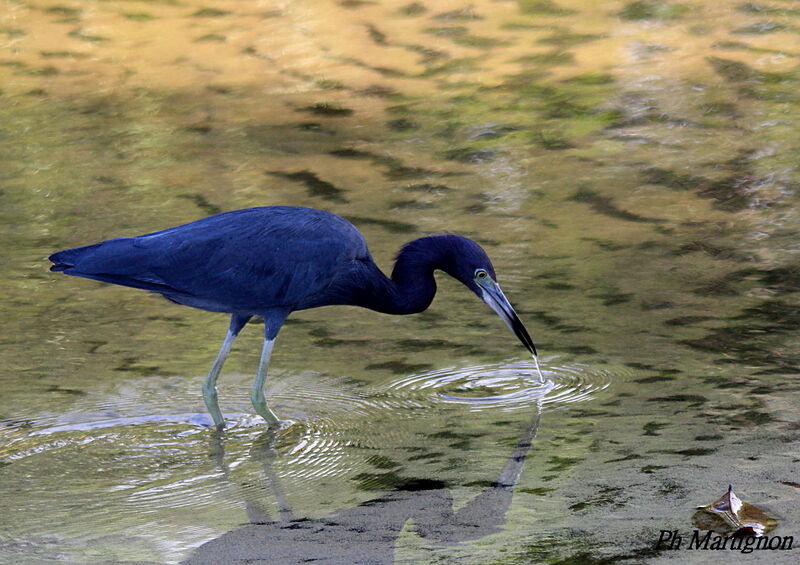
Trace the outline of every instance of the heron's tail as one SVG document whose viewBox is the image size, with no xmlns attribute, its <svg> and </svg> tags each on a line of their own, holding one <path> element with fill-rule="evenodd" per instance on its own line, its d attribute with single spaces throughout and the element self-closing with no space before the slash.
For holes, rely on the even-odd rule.
<svg viewBox="0 0 800 565">
<path fill-rule="evenodd" d="M 53 264 L 49 270 L 69 275 L 86 278 L 119 285 L 163 293 L 171 293 L 178 292 L 149 270 L 152 258 L 144 247 L 137 245 L 135 238 L 116 238 L 87 246 L 63 250 L 53 254 L 48 258 Z"/>
<path fill-rule="evenodd" d="M 52 254 L 47 258 L 54 264 L 50 267 L 50 271 L 58 272 L 62 272 L 75 267 L 80 260 L 80 258 L 96 249 L 103 244 L 100 243 L 82 247 L 63 250 Z"/>
</svg>

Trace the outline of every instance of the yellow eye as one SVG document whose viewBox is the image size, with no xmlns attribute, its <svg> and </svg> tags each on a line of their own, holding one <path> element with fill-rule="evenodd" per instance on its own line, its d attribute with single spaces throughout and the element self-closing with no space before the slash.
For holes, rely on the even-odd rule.
<svg viewBox="0 0 800 565">
<path fill-rule="evenodd" d="M 488 274 L 485 270 L 479 269 L 475 271 L 475 274 L 476 278 L 481 279 L 485 279 L 488 275 Z"/>
</svg>

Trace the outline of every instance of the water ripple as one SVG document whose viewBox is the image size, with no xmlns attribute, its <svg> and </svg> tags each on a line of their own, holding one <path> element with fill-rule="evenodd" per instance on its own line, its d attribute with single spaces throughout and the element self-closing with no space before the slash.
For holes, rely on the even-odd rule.
<svg viewBox="0 0 800 565">
<path fill-rule="evenodd" d="M 334 487 L 357 477 L 381 477 L 389 471 L 436 464 L 437 459 L 463 456 L 450 434 L 463 412 L 480 413 L 490 422 L 496 420 L 496 413 L 552 408 L 591 400 L 613 380 L 626 376 L 614 368 L 559 364 L 553 360 L 543 365 L 544 382 L 540 382 L 532 362 L 519 360 L 462 367 L 452 367 L 417 373 L 382 384 L 371 385 L 308 373 L 277 377 L 266 393 L 277 413 L 291 421 L 278 430 L 269 430 L 261 419 L 249 413 L 246 396 L 223 408 L 229 425 L 220 441 L 210 432 L 208 415 L 185 410 L 198 402 L 195 384 L 170 378 L 130 381 L 100 397 L 82 397 L 68 413 L 43 415 L 39 420 L 4 421 L 0 427 L 0 457 L 8 480 L 21 485 L 19 495 L 27 500 L 29 529 L 45 533 L 48 525 L 37 518 L 65 488 L 71 495 L 56 518 L 68 522 L 70 506 L 98 492 L 105 492 L 102 505 L 88 505 L 83 520 L 99 526 L 112 520 L 134 525 L 137 514 L 169 508 L 191 513 L 225 512 L 236 518 L 244 502 L 249 507 L 266 506 L 267 514 L 275 516 L 275 500 L 287 500 L 297 509 L 322 503 L 334 504 L 350 490 Z M 49 469 L 50 481 L 29 482 L 23 479 L 44 465 Z"/>
<path fill-rule="evenodd" d="M 537 404 L 550 406 L 590 400 L 600 391 L 608 387 L 612 378 L 617 372 L 609 369 L 597 368 L 586 365 L 550 365 L 543 367 L 544 382 L 540 381 L 533 361 L 516 361 L 479 365 L 467 367 L 450 367 L 408 376 L 390 384 L 389 390 L 399 395 L 407 395 L 406 402 L 415 396 L 419 399 L 426 399 L 430 403 L 449 403 L 467 406 L 470 411 L 497 410 L 514 410 Z"/>
</svg>

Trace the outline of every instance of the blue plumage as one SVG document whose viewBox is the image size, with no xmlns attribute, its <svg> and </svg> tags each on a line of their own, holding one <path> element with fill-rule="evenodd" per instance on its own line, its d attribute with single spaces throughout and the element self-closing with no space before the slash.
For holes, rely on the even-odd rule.
<svg viewBox="0 0 800 565">
<path fill-rule="evenodd" d="M 353 225 L 337 215 L 314 209 L 295 207 L 261 207 L 227 212 L 164 230 L 134 237 L 118 238 L 83 247 L 60 251 L 50 256 L 53 271 L 159 293 L 172 302 L 215 312 L 226 312 L 232 315 L 230 329 L 204 387 L 204 397 L 218 427 L 224 426 L 216 401 L 215 381 L 233 339 L 252 316 L 259 315 L 265 318 L 265 348 L 256 383 L 263 379 L 273 341 L 285 317 L 292 311 L 328 305 L 356 305 L 391 314 L 409 314 L 423 311 L 430 305 L 436 290 L 433 270 L 440 269 L 459 280 L 490 305 L 534 354 L 531 339 L 494 280 L 494 268 L 483 250 L 474 241 L 455 235 L 428 236 L 406 244 L 399 252 L 391 278 L 386 277 L 372 260 L 363 237 Z M 270 421 L 277 421 L 265 404 L 260 388 L 252 394 L 256 411 Z"/>
<path fill-rule="evenodd" d="M 363 237 L 350 223 L 335 215 L 317 210 L 286 207 L 241 209 L 220 214 L 168 229 L 135 237 L 114 239 L 90 246 L 58 252 L 50 257 L 52 268 L 68 274 L 160 293 L 172 301 L 210 311 L 250 314 L 258 314 L 275 307 L 297 309 L 327 287 L 341 268 L 355 261 L 370 259 Z"/>
</svg>

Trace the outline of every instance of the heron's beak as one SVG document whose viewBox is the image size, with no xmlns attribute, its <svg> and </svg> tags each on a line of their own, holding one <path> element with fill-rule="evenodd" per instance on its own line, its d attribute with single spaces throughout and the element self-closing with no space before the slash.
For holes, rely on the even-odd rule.
<svg viewBox="0 0 800 565">
<path fill-rule="evenodd" d="M 497 283 L 487 276 L 482 279 L 475 278 L 475 281 L 481 291 L 481 299 L 500 316 L 509 328 L 533 355 L 534 357 L 538 356 L 535 346 L 528 332 L 520 320 L 518 316 Z"/>
</svg>

